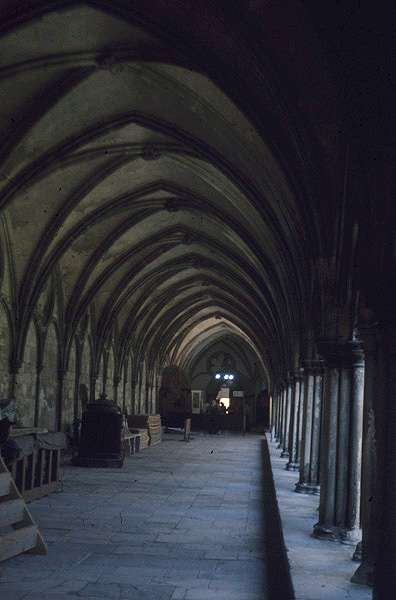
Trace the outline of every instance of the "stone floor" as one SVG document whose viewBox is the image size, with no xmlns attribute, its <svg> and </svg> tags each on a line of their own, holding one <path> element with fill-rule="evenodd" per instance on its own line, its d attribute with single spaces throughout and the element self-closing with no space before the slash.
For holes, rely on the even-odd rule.
<svg viewBox="0 0 396 600">
<path fill-rule="evenodd" d="M 351 560 L 354 552 L 354 547 L 335 542 L 319 540 L 311 537 L 314 525 L 318 520 L 318 514 L 319 496 L 297 494 L 294 490 L 299 477 L 299 473 L 285 470 L 287 458 L 280 458 L 280 452 L 277 448 L 277 444 L 269 441 L 268 445 L 271 459 L 272 472 L 275 485 L 277 501 L 280 513 L 283 533 L 296 600 L 372 600 L 372 588 L 351 583 L 350 579 L 359 564 Z"/>
<path fill-rule="evenodd" d="M 194 435 L 192 442 L 182 442 L 180 435 L 164 435 L 163 442 L 127 459 L 122 470 L 90 469 L 66 465 L 62 467 L 62 492 L 33 502 L 28 506 L 49 548 L 48 556 L 24 554 L 3 563 L 0 581 L 0 599 L 5 600 L 55 600 L 81 598 L 100 600 L 261 600 L 268 598 L 266 591 L 267 578 L 262 536 L 262 436 L 229 434 L 213 436 Z"/>
<path fill-rule="evenodd" d="M 372 600 L 371 589 L 350 583 L 350 577 L 358 565 L 350 560 L 354 548 L 311 538 L 310 534 L 317 519 L 318 497 L 297 495 L 293 490 L 299 474 L 285 470 L 286 459 L 281 459 L 275 444 L 269 442 L 272 470 L 263 436 L 225 433 L 220 436 L 195 435 L 191 442 L 182 442 L 179 434 L 164 435 L 162 443 L 127 458 L 122 470 L 90 469 L 65 465 L 62 469 L 62 492 L 34 502 L 28 505 L 49 548 L 48 556 L 21 555 L 1 564 L 0 600 L 78 600 L 289 600 L 290 578 L 286 565 L 281 526 L 285 543 L 296 600 Z M 272 480 L 272 475 L 276 486 L 276 502 Z"/>
</svg>

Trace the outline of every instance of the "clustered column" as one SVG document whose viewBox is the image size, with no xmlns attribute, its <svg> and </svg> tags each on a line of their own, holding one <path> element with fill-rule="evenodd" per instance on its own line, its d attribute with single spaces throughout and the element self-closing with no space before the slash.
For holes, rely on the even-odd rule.
<svg viewBox="0 0 396 600">
<path fill-rule="evenodd" d="M 293 378 L 290 373 L 287 378 L 287 385 L 284 396 L 285 400 L 284 405 L 283 424 L 283 428 L 282 443 L 283 449 L 281 455 L 284 459 L 289 457 L 289 440 L 290 422 L 292 399 L 294 391 L 294 383 Z"/>
<path fill-rule="evenodd" d="M 273 409 L 272 432 L 272 442 L 279 442 L 280 438 L 279 433 L 280 415 L 281 401 L 281 389 L 279 385 L 273 398 Z"/>
<path fill-rule="evenodd" d="M 363 423 L 362 469 L 361 515 L 362 542 L 358 544 L 354 557 L 355 560 L 361 560 L 361 564 L 352 578 L 352 582 L 366 585 L 373 585 L 373 572 L 375 560 L 375 527 L 374 504 L 376 495 L 375 490 L 375 466 L 376 458 L 375 435 L 374 403 L 378 392 L 378 326 L 374 324 L 368 325 L 359 325 L 359 336 L 364 343 L 365 365 L 364 400 Z"/>
<path fill-rule="evenodd" d="M 279 428 L 278 432 L 279 436 L 279 443 L 277 448 L 283 451 L 284 445 L 284 432 L 285 410 L 286 404 L 287 388 L 285 383 L 281 383 L 280 399 L 279 422 Z"/>
<path fill-rule="evenodd" d="M 363 403 L 364 371 L 363 352 L 359 341 L 332 341 L 322 343 L 320 348 L 325 364 L 325 384 L 323 402 L 323 414 L 321 447 L 320 498 L 319 521 L 314 527 L 313 536 L 322 539 L 340 540 L 344 543 L 355 544 L 360 540 L 360 495 L 361 473 L 361 450 Z"/>
<path fill-rule="evenodd" d="M 314 494 L 319 494 L 319 468 L 321 424 L 322 393 L 323 389 L 323 361 L 311 359 L 304 362 L 304 390 L 302 423 L 301 446 L 301 451 L 299 481 L 296 485 L 295 491 L 299 493 Z"/>
<path fill-rule="evenodd" d="M 302 374 L 302 369 L 297 369 L 294 373 L 293 380 L 294 384 L 291 397 L 291 410 L 289 436 L 289 461 L 286 466 L 286 470 L 298 471 L 300 464 L 301 429 L 302 414 L 301 416 L 302 400 L 302 396 L 304 388 Z"/>
<path fill-rule="evenodd" d="M 396 379 L 395 375 L 396 355 L 396 324 L 395 301 L 393 296 L 391 302 L 384 310 L 383 319 L 378 324 L 378 371 L 376 392 L 373 401 L 373 409 L 375 421 L 375 494 L 373 498 L 375 526 L 372 531 L 374 540 L 373 599 L 378 600 L 393 598 L 396 587 L 396 480 L 395 476 L 396 454 Z"/>
</svg>

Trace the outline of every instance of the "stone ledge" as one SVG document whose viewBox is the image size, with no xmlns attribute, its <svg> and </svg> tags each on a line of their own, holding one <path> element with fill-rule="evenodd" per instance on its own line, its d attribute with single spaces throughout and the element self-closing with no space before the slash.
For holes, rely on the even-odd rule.
<svg viewBox="0 0 396 600">
<path fill-rule="evenodd" d="M 356 570 L 356 563 L 352 559 L 355 548 L 340 543 L 315 539 L 311 536 L 314 526 L 318 519 L 319 496 L 309 494 L 298 494 L 294 491 L 298 478 L 298 473 L 285 469 L 286 459 L 280 457 L 275 443 L 268 441 L 268 445 L 277 501 L 282 525 L 283 535 L 290 567 L 290 572 L 296 600 L 372 600 L 372 588 L 352 583 L 351 578 Z"/>
</svg>

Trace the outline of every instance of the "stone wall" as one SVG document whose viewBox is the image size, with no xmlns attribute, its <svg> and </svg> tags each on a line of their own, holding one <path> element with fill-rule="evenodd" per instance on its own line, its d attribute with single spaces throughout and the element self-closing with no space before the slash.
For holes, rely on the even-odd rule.
<svg viewBox="0 0 396 600">
<path fill-rule="evenodd" d="M 66 433 L 71 433 L 73 429 L 75 396 L 76 374 L 76 349 L 74 342 L 70 353 L 68 369 L 65 374 L 63 382 L 62 405 L 62 430 Z"/>
<path fill-rule="evenodd" d="M 59 344 L 57 329 L 60 317 L 58 302 L 56 302 L 45 324 L 45 311 L 42 307 L 35 317 L 30 320 L 24 345 L 23 358 L 14 376 L 10 372 L 10 358 L 12 354 L 12 339 L 5 306 L 0 303 L 0 398 L 7 398 L 12 391 L 17 403 L 20 425 L 26 427 L 38 426 L 54 430 L 60 429 L 66 433 L 72 434 L 74 418 L 82 419 L 83 405 L 98 398 L 104 390 L 110 399 L 114 399 L 114 380 L 117 370 L 115 346 L 111 346 L 107 361 L 104 360 L 104 352 L 100 358 L 98 376 L 95 383 L 94 395 L 91 399 L 92 367 L 93 363 L 90 327 L 86 327 L 72 345 L 67 365 L 65 363 L 66 357 Z M 146 366 L 143 360 L 140 364 L 140 372 L 133 371 L 133 358 L 132 353 L 125 365 L 120 371 L 120 378 L 117 389 L 117 402 L 121 409 L 126 409 L 129 414 L 151 412 L 156 412 L 156 387 L 149 388 L 148 399 L 146 388 Z M 37 324 L 33 319 L 37 317 Z M 77 343 L 81 345 L 78 350 Z"/>
<path fill-rule="evenodd" d="M 37 366 L 37 337 L 34 323 L 31 321 L 26 339 L 23 362 L 16 376 L 14 396 L 15 396 L 18 409 L 20 424 L 25 427 L 34 426 L 36 415 L 36 394 Z"/>
<path fill-rule="evenodd" d="M 9 366 L 10 344 L 10 335 L 8 319 L 3 305 L 0 302 L 0 398 L 7 398 L 9 393 Z"/>
<path fill-rule="evenodd" d="M 57 334 L 53 322 L 49 328 L 47 334 L 44 348 L 43 363 L 43 370 L 41 376 L 41 381 L 39 399 L 39 417 L 38 422 L 39 426 L 46 427 L 52 430 L 57 428 L 56 417 L 56 404 L 58 389 L 58 343 Z"/>
</svg>

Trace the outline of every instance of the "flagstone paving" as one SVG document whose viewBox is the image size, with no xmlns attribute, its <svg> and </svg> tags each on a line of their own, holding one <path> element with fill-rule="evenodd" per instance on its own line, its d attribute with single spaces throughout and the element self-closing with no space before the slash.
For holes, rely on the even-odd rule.
<svg viewBox="0 0 396 600">
<path fill-rule="evenodd" d="M 162 443 L 127 458 L 122 469 L 92 469 L 63 465 L 62 470 L 62 492 L 30 503 L 29 508 L 49 548 L 48 556 L 24 554 L 3 563 L 0 581 L 0 598 L 6 600 L 71 600 L 75 599 L 116 600 L 263 600 L 267 598 L 267 559 L 263 543 L 262 435 L 223 434 L 214 436 L 195 435 L 191 442 L 182 442 L 178 434 L 164 434 Z"/>
</svg>

